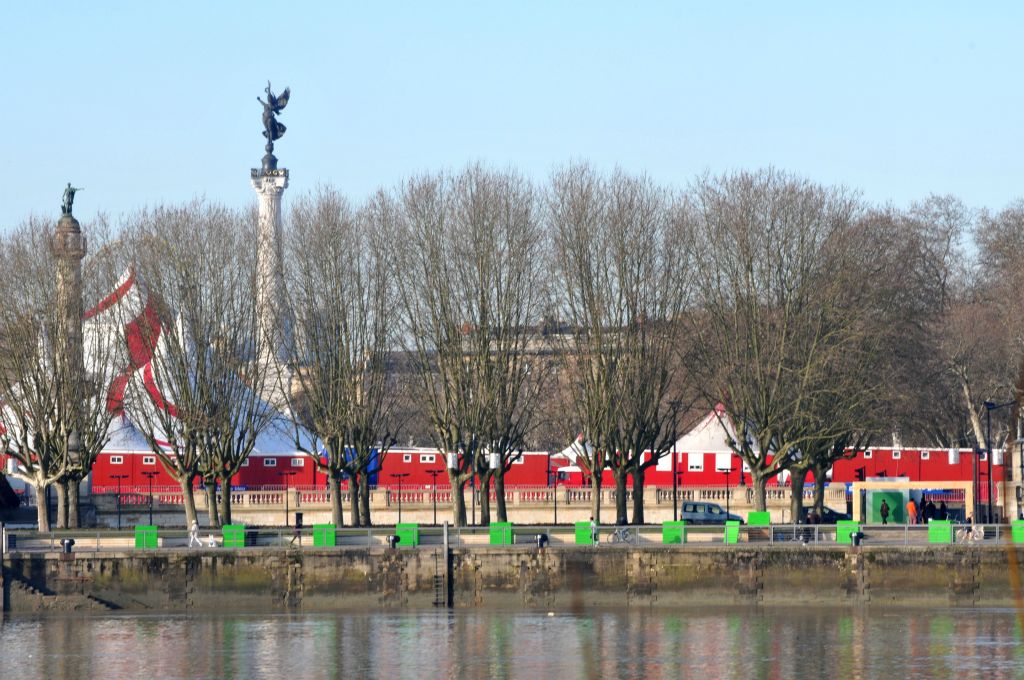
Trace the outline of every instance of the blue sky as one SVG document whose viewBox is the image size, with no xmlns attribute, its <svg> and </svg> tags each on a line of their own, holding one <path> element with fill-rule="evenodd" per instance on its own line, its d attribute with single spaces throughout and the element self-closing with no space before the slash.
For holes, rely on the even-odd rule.
<svg viewBox="0 0 1024 680">
<path fill-rule="evenodd" d="M 872 201 L 904 205 L 933 193 L 954 193 L 972 207 L 998 209 L 1024 194 L 1023 4 L 912 2 L 323 2 L 11 2 L 0 24 L 0 57 L 4 61 L 3 161 L 0 165 L 0 229 L 7 229 L 32 214 L 58 216 L 62 188 L 68 180 L 87 189 L 76 198 L 76 215 L 86 220 L 101 210 L 113 217 L 155 203 L 185 201 L 198 196 L 240 207 L 255 201 L 247 176 L 263 154 L 258 97 L 269 78 L 277 90 L 290 85 L 293 99 L 280 119 L 289 127 L 275 153 L 291 173 L 290 197 L 328 183 L 358 199 L 418 172 L 456 168 L 472 161 L 517 168 L 538 181 L 569 160 L 588 159 L 600 168 L 622 167 L 680 187 L 697 175 L 773 165 L 824 183 L 845 184 Z"/>
</svg>

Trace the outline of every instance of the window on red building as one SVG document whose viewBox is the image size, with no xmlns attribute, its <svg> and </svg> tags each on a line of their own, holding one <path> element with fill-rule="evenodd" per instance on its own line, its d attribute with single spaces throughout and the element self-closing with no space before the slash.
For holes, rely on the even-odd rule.
<svg viewBox="0 0 1024 680">
<path fill-rule="evenodd" d="M 265 458 L 264 461 L 264 466 L 267 467 L 275 467 L 277 466 L 277 462 L 276 458 Z"/>
</svg>

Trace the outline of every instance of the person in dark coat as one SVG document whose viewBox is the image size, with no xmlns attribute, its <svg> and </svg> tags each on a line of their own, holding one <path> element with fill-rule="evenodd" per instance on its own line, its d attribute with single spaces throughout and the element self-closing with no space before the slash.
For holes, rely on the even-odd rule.
<svg viewBox="0 0 1024 680">
<path fill-rule="evenodd" d="M 887 524 L 887 521 L 890 513 L 890 509 L 885 499 L 883 499 L 879 509 L 879 512 L 883 525 Z"/>
</svg>

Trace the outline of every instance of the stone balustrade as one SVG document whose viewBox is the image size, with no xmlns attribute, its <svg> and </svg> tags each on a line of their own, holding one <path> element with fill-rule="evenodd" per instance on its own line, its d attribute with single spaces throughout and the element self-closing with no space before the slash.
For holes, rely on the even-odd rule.
<svg viewBox="0 0 1024 680">
<path fill-rule="evenodd" d="M 330 496 L 325 490 L 291 489 L 269 490 L 235 490 L 231 491 L 233 515 L 252 523 L 280 524 L 285 507 L 291 512 L 304 512 L 304 522 L 328 521 L 330 516 Z M 556 497 L 558 518 L 562 521 L 582 521 L 588 519 L 593 505 L 594 490 L 590 487 L 514 487 L 505 489 L 506 507 L 513 522 L 527 523 L 550 522 L 555 517 Z M 376 524 L 394 522 L 401 504 L 403 520 L 432 522 L 436 505 L 438 521 L 450 516 L 452 501 L 451 488 L 439 488 L 435 491 L 429 488 L 376 488 L 370 490 L 370 510 Z M 677 507 L 685 502 L 706 501 L 729 507 L 732 512 L 743 515 L 753 510 L 753 490 L 748 487 L 680 487 L 675 491 Z M 647 521 L 661 521 L 672 518 L 673 488 L 647 487 L 643 491 L 645 512 Z M 171 522 L 181 511 L 182 493 L 170 491 L 154 491 L 154 511 Z M 777 522 L 789 521 L 790 488 L 769 488 L 767 495 L 767 508 Z M 121 513 L 144 513 L 148 511 L 149 495 L 134 490 L 121 495 Z M 103 523 L 107 523 L 116 510 L 116 493 L 104 493 L 91 496 Z M 839 511 L 847 510 L 845 488 L 839 485 L 826 489 L 825 504 Z M 616 489 L 607 487 L 600 490 L 602 513 L 614 513 Z M 477 489 L 475 500 L 470 486 L 463 492 L 468 512 L 479 508 L 481 492 Z M 205 492 L 197 491 L 195 497 L 197 512 L 205 515 L 207 498 Z M 341 499 L 343 512 L 347 514 L 351 506 L 351 495 L 343 490 Z M 627 510 L 632 514 L 633 489 L 626 489 Z M 810 502 L 814 490 L 808 487 L 805 491 L 805 504 Z M 493 512 L 497 498 L 492 487 L 489 493 Z"/>
</svg>

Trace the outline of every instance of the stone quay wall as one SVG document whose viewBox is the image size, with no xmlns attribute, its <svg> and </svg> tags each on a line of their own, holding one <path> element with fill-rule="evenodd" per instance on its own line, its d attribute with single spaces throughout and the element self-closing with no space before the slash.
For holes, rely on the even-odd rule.
<svg viewBox="0 0 1024 680">
<path fill-rule="evenodd" d="M 429 608 L 449 603 L 456 608 L 507 607 L 567 612 L 594 607 L 677 607 L 715 605 L 886 605 L 1014 606 L 1018 603 L 1024 549 L 1007 545 L 988 548 L 968 547 L 755 547 L 572 547 L 568 548 L 490 547 L 453 550 L 448 572 L 442 548 L 372 549 L 283 549 L 263 548 L 118 552 L 63 555 L 54 553 L 7 553 L 2 570 L 3 610 L 13 612 L 56 610 L 205 611 L 327 611 Z"/>
</svg>

